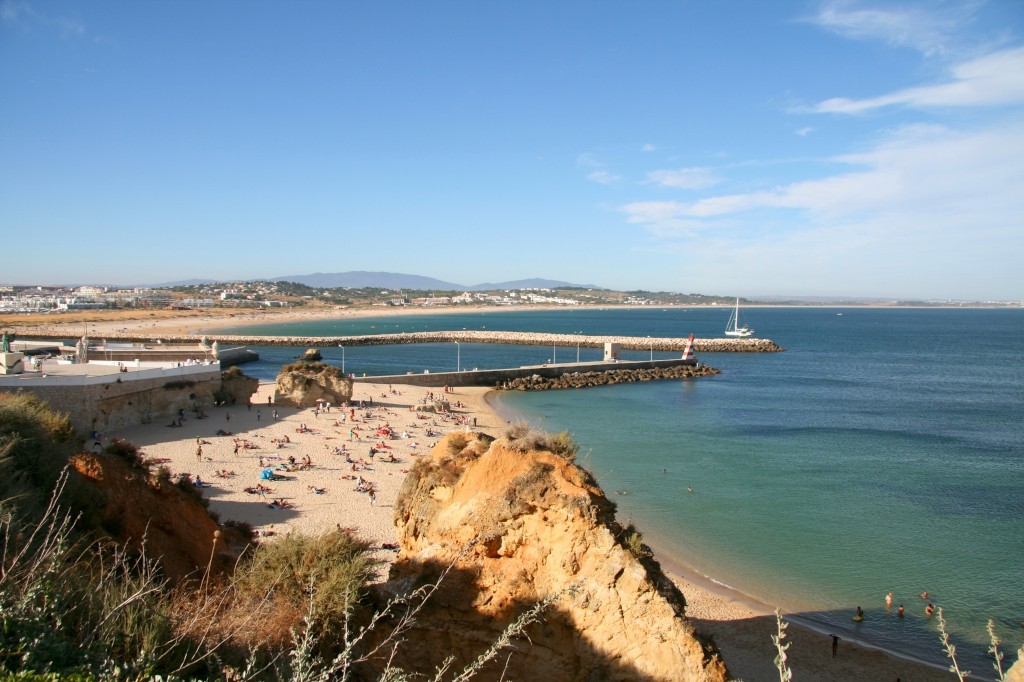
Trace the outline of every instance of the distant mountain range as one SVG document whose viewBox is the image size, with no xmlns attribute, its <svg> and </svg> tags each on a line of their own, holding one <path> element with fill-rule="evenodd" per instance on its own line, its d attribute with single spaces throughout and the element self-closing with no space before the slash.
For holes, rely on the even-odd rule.
<svg viewBox="0 0 1024 682">
<path fill-rule="evenodd" d="M 382 289 L 411 289 L 421 291 L 491 291 L 505 289 L 561 289 L 567 287 L 579 287 L 585 289 L 604 289 L 593 285 L 580 285 L 554 280 L 530 279 L 511 282 L 487 283 L 470 286 L 441 281 L 418 274 L 402 274 L 398 272 L 368 272 L 361 269 L 348 272 L 314 272 L 310 274 L 291 274 L 277 278 L 270 278 L 267 282 L 290 282 L 320 289 L 334 289 L 340 287 L 359 289 L 366 287 L 374 287 Z M 155 286 L 166 287 L 176 287 L 193 285 L 214 284 L 216 280 L 189 280 L 185 282 L 168 283 Z"/>
</svg>

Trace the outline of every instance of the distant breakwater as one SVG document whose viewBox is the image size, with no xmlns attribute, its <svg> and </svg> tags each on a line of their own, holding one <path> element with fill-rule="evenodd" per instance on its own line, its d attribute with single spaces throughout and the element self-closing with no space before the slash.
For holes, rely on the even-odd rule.
<svg viewBox="0 0 1024 682">
<path fill-rule="evenodd" d="M 144 335 L 129 332 L 99 334 L 95 336 L 111 341 L 193 343 L 202 335 L 211 342 L 216 341 L 234 346 L 344 347 L 425 343 L 488 343 L 492 344 L 603 348 L 605 343 L 618 343 L 623 350 L 682 351 L 687 344 L 688 338 L 621 336 L 603 336 L 525 332 L 465 330 L 454 331 L 414 332 L 351 336 L 273 336 L 227 335 L 213 333 L 182 335 Z M 779 352 L 785 350 L 768 339 L 695 338 L 694 352 Z M 29 332 L 24 335 L 42 339 L 68 339 L 67 334 Z"/>
<path fill-rule="evenodd" d="M 544 377 L 536 374 L 511 380 L 497 387 L 504 390 L 535 391 L 544 390 L 576 389 L 615 384 L 653 381 L 672 379 L 683 379 L 717 375 L 722 371 L 705 365 L 676 365 L 665 367 L 609 369 L 595 371 L 569 372 L 553 377 Z"/>
</svg>

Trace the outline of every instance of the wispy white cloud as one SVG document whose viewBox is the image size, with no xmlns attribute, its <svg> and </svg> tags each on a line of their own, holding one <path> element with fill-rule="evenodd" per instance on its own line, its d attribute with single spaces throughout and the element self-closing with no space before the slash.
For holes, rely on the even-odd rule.
<svg viewBox="0 0 1024 682">
<path fill-rule="evenodd" d="M 22 0 L 1 0 L 0 5 L 0 22 L 10 26 L 29 27 L 35 25 L 55 28 L 65 37 L 83 37 L 86 33 L 86 26 L 80 19 L 66 15 L 53 15 L 39 11 L 31 4 Z"/>
<path fill-rule="evenodd" d="M 608 171 L 598 170 L 587 174 L 587 179 L 595 183 L 610 185 L 618 183 L 621 179 L 621 177 Z"/>
<path fill-rule="evenodd" d="M 720 180 L 711 169 L 700 167 L 689 167 L 691 168 L 665 169 L 647 172 L 647 182 L 653 184 L 664 187 L 693 190 L 706 188 L 718 184 Z"/>
<path fill-rule="evenodd" d="M 722 269 L 743 274 L 751 288 L 762 282 L 788 282 L 794 291 L 828 292 L 828 283 L 838 283 L 832 294 L 854 282 L 870 282 L 871 288 L 857 293 L 908 295 L 943 292 L 951 296 L 984 296 L 985 291 L 1024 293 L 1024 282 L 1019 277 L 1019 264 L 1024 258 L 1024 193 L 1024 123 L 1013 123 L 977 131 L 955 131 L 939 126 L 909 126 L 898 130 L 869 150 L 833 159 L 848 166 L 848 171 L 827 177 L 788 184 L 772 190 L 712 196 L 695 201 L 634 202 L 620 207 L 630 223 L 643 226 L 650 234 L 686 256 L 688 271 L 696 278 L 720 279 Z M 986 272 L 985 281 L 976 281 L 979 267 Z"/>
<path fill-rule="evenodd" d="M 727 285 L 738 291 L 768 291 L 784 282 L 788 292 L 834 294 L 1019 298 L 1024 296 L 1024 284 L 1019 275 L 1024 249 L 1024 123 L 1013 123 L 972 132 L 954 131 L 938 126 L 907 126 L 866 151 L 835 159 L 848 167 L 847 172 L 750 193 L 714 196 L 691 202 L 637 202 L 620 207 L 631 224 L 642 225 L 664 252 L 677 254 L 694 282 L 722 283 L 722 271 L 731 272 Z"/>
<path fill-rule="evenodd" d="M 890 45 L 911 48 L 929 56 L 947 52 L 951 41 L 975 13 L 978 2 L 936 3 L 898 6 L 888 3 L 871 6 L 867 3 L 850 0 L 829 0 L 822 3 L 809 22 L 848 38 L 860 40 L 880 40 Z"/>
<path fill-rule="evenodd" d="M 796 129 L 795 134 L 801 137 L 805 137 L 814 131 L 814 127 L 805 127 Z"/>
<path fill-rule="evenodd" d="M 641 151 L 645 153 L 650 153 L 656 151 L 655 145 L 648 143 L 641 146 Z"/>
<path fill-rule="evenodd" d="M 1024 197 L 1018 189 L 1024 185 L 1024 125 L 973 133 L 960 133 L 936 126 L 906 126 L 870 151 L 838 157 L 834 160 L 857 169 L 830 177 L 794 183 L 772 190 L 709 197 L 694 201 L 638 202 L 621 207 L 631 223 L 652 224 L 675 220 L 707 219 L 759 209 L 798 209 L 806 211 L 817 219 L 842 220 L 874 212 L 889 211 L 934 211 L 940 204 L 950 208 L 968 205 L 1004 205 L 1011 195 L 1018 208 L 1024 208 Z"/>
<path fill-rule="evenodd" d="M 910 88 L 873 98 L 854 100 L 843 98 L 830 99 L 820 103 L 813 110 L 819 112 L 855 114 L 889 106 L 944 107 L 985 106 L 1024 103 L 1024 48 L 1014 48 L 993 53 L 958 65 L 951 70 L 951 82 L 935 85 Z"/>
</svg>

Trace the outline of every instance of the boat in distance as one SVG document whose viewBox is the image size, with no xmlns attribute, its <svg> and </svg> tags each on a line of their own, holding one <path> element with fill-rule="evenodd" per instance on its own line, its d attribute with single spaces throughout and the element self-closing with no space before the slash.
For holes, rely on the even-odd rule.
<svg viewBox="0 0 1024 682">
<path fill-rule="evenodd" d="M 739 315 L 739 300 L 737 297 L 735 307 L 731 314 L 725 330 L 725 335 L 731 337 L 736 337 L 745 338 L 753 336 L 755 330 L 745 325 L 740 326 Z"/>
</svg>

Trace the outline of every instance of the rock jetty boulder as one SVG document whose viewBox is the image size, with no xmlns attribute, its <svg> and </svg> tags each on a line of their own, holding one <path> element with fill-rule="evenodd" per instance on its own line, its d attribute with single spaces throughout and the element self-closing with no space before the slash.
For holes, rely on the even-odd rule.
<svg viewBox="0 0 1024 682">
<path fill-rule="evenodd" d="M 342 405 L 351 398 L 353 391 L 353 380 L 342 373 L 340 369 L 332 365 L 316 362 L 298 362 L 283 366 L 276 379 L 276 402 L 297 407 L 313 407 L 320 401 L 325 401 L 335 405 Z"/>
<path fill-rule="evenodd" d="M 452 655 L 454 671 L 471 662 L 500 637 L 505 627 L 540 601 L 552 599 L 539 621 L 479 672 L 482 679 L 538 679 L 538 670 L 548 682 L 584 680 L 678 680 L 724 682 L 728 673 L 719 655 L 699 640 L 684 613 L 685 599 L 647 552 L 636 557 L 627 547 L 631 531 L 615 521 L 615 509 L 589 473 L 571 462 L 575 448 L 565 448 L 557 436 L 526 437 L 514 435 L 515 427 L 498 440 L 473 432 L 453 432 L 440 441 L 427 456 L 419 460 L 406 479 L 395 506 L 400 553 L 377 597 L 383 602 L 440 579 L 438 587 L 418 613 L 393 662 L 407 669 L 432 670 Z"/>
</svg>

